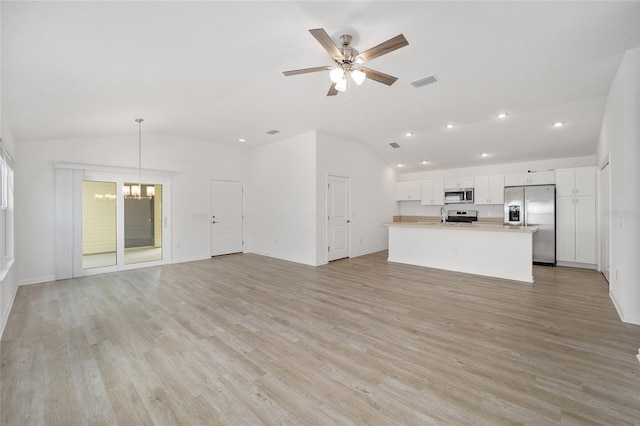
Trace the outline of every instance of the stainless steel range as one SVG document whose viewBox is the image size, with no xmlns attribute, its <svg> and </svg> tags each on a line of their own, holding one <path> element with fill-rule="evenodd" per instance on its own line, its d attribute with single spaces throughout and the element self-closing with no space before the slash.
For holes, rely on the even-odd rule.
<svg viewBox="0 0 640 426">
<path fill-rule="evenodd" d="M 447 210 L 447 222 L 466 223 L 471 223 L 477 220 L 478 216 L 477 214 L 477 210 Z"/>
</svg>

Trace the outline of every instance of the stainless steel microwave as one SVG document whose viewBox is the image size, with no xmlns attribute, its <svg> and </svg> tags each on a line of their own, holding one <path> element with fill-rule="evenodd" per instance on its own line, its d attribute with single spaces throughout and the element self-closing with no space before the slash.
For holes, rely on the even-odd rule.
<svg viewBox="0 0 640 426">
<path fill-rule="evenodd" d="M 474 203 L 474 188 L 457 188 L 455 189 L 445 189 L 444 198 L 444 204 L 449 204 Z"/>
</svg>

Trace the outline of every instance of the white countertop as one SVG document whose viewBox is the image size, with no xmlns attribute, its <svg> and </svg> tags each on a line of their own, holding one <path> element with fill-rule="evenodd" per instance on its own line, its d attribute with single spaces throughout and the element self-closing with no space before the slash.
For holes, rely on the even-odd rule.
<svg viewBox="0 0 640 426">
<path fill-rule="evenodd" d="M 457 230 L 474 230 L 483 231 L 506 232 L 532 233 L 537 232 L 539 228 L 535 226 L 517 226 L 498 224 L 477 222 L 469 223 L 465 223 L 445 222 L 447 223 L 428 221 L 422 222 L 391 222 L 383 223 L 383 226 L 426 228 L 437 228 Z"/>
</svg>

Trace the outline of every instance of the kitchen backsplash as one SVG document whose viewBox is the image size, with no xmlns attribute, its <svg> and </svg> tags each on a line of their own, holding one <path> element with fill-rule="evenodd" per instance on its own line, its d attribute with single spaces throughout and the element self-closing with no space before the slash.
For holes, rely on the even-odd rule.
<svg viewBox="0 0 640 426">
<path fill-rule="evenodd" d="M 399 216 L 440 216 L 440 206 L 432 206 L 422 205 L 420 201 L 404 201 L 397 203 L 399 206 Z M 446 210 L 478 210 L 478 218 L 503 218 L 503 205 L 487 205 L 465 204 L 449 204 L 444 206 Z"/>
</svg>

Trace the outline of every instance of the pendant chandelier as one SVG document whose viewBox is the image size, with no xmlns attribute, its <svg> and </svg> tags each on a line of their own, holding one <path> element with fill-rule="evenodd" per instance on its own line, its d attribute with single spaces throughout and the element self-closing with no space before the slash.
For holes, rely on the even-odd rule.
<svg viewBox="0 0 640 426">
<path fill-rule="evenodd" d="M 138 148 L 138 184 L 129 185 L 125 184 L 123 188 L 123 193 L 126 198 L 133 198 L 138 199 L 147 198 L 151 198 L 155 196 L 155 185 L 147 185 L 144 187 L 145 191 L 145 196 L 142 195 L 143 186 L 141 182 L 142 180 L 141 155 L 142 157 L 141 140 L 141 124 L 144 120 L 142 118 L 134 119 L 138 124 L 139 129 Z"/>
</svg>

